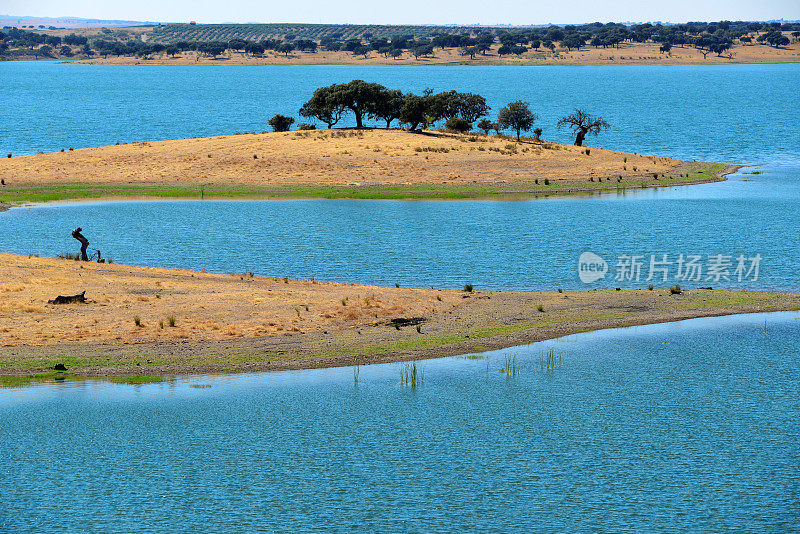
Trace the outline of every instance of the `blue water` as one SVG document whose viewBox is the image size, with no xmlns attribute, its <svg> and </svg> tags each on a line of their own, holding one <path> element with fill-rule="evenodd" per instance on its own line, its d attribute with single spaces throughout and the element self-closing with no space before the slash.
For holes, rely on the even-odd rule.
<svg viewBox="0 0 800 534">
<path fill-rule="evenodd" d="M 475 201 L 453 202 L 353 201 L 343 200 L 139 202 L 55 205 L 16 209 L 0 215 L 0 251 L 53 256 L 76 249 L 77 243 L 70 235 L 70 229 L 81 225 L 94 246 L 119 263 L 200 269 L 219 272 L 254 272 L 261 275 L 390 285 L 461 288 L 467 281 L 482 289 L 533 289 L 666 286 L 677 283 L 690 287 L 704 287 L 797 290 L 800 255 L 800 180 L 774 170 L 745 183 L 745 176 L 733 177 L 731 182 L 638 194 L 590 199 L 555 199 L 520 202 Z M 700 254 L 707 265 L 709 255 L 721 254 L 732 257 L 762 255 L 757 281 L 752 274 L 739 280 L 732 265 L 728 280 L 709 278 L 705 271 L 699 281 L 678 279 L 677 265 L 670 266 L 666 282 L 660 274 L 650 281 L 650 255 L 676 262 L 680 254 Z M 606 259 L 610 270 L 605 279 L 586 285 L 578 279 L 578 257 L 587 249 Z M 639 280 L 617 280 L 617 261 L 622 254 L 646 256 Z"/>
<path fill-rule="evenodd" d="M 492 108 L 492 118 L 505 103 L 521 99 L 530 102 L 547 139 L 570 141 L 569 133 L 555 128 L 556 120 L 578 106 L 605 117 L 613 129 L 587 141 L 590 145 L 649 154 L 710 161 L 797 162 L 799 151 L 796 126 L 800 121 L 800 65 L 529 67 L 263 66 L 122 66 L 70 65 L 53 62 L 0 62 L 0 153 L 22 154 L 136 141 L 204 136 L 268 130 L 267 120 L 277 112 L 296 116 L 299 108 L 318 87 L 359 78 L 417 94 L 425 89 L 470 91 L 483 95 Z"/>
<path fill-rule="evenodd" d="M 424 362 L 425 383 L 415 390 L 398 385 L 398 364 L 364 367 L 357 387 L 350 368 L 226 377 L 193 377 L 168 384 L 133 387 L 100 383 L 56 384 L 0 392 L 0 532 L 351 531 L 790 532 L 800 515 L 800 373 L 798 313 L 700 320 L 587 334 L 495 353 L 485 360 L 449 359 Z M 800 247 L 799 66 L 484 68 L 350 67 L 129 67 L 77 66 L 37 63 L 0 63 L 0 153 L 21 154 L 130 141 L 261 131 L 272 113 L 294 113 L 315 87 L 360 78 L 412 91 L 453 89 L 483 93 L 495 110 L 512 99 L 530 100 L 548 139 L 569 140 L 553 123 L 576 105 L 603 115 L 613 126 L 590 145 L 688 159 L 740 162 L 759 166 L 760 175 L 739 174 L 722 183 L 605 196 L 509 202 L 288 201 L 91 203 L 17 208 L 0 215 L 0 251 L 52 255 L 76 248 L 68 231 L 82 225 L 93 244 L 118 262 L 391 285 L 523 289 L 668 286 L 678 280 L 613 280 L 615 262 L 621 254 L 763 256 L 759 279 L 680 282 L 684 285 L 797 290 Z M 577 259 L 585 250 L 600 254 L 610 264 L 609 278 L 585 286 L 577 277 Z M 537 362 L 550 347 L 562 357 L 565 366 L 552 373 L 541 372 Z M 509 379 L 497 372 L 509 352 L 524 366 L 521 375 Z"/>
<path fill-rule="evenodd" d="M 69 65 L 47 62 L 0 63 L 0 123 L 9 126 L 0 139 L 1 152 L 27 153 L 124 141 L 208 135 L 264 129 L 267 116 L 275 112 L 292 113 L 319 86 L 360 77 L 409 91 L 454 89 L 483 93 L 494 109 L 518 97 L 532 102 L 548 137 L 568 141 L 568 135 L 553 128 L 556 118 L 578 104 L 605 116 L 614 127 L 590 143 L 611 148 L 684 158 L 759 164 L 760 175 L 735 175 L 728 182 L 591 199 L 568 199 L 522 202 L 456 202 L 326 201 L 86 204 L 17 210 L 0 215 L 0 251 L 53 256 L 76 247 L 68 231 L 82 225 L 93 245 L 118 262 L 327 280 L 343 280 L 386 285 L 460 287 L 469 282 L 482 289 L 537 289 L 599 287 L 645 287 L 651 284 L 797 290 L 800 243 L 800 148 L 795 126 L 800 122 L 800 65 L 759 65 L 662 67 L 464 68 L 318 66 L 308 67 L 157 67 Z M 679 255 L 699 254 L 706 265 L 712 255 L 730 256 L 728 278 L 679 279 L 676 265 Z M 599 254 L 610 265 L 606 278 L 586 287 L 578 278 L 578 256 L 587 250 Z M 616 279 L 618 260 L 625 255 L 640 255 L 643 266 L 639 279 Z M 651 255 L 660 260 L 665 253 L 673 264 L 667 279 L 648 279 Z M 762 256 L 757 278 L 734 276 L 739 255 L 747 259 Z"/>
<path fill-rule="evenodd" d="M 0 530 L 10 532 L 302 532 L 319 531 L 344 532 L 787 532 L 795 530 L 800 508 L 800 364 L 797 312 L 699 320 L 586 334 L 493 353 L 487 361 L 454 358 L 422 362 L 425 382 L 415 389 L 399 385 L 399 364 L 362 367 L 357 387 L 350 368 L 225 377 L 194 377 L 173 383 L 135 387 L 99 383 L 55 384 L 0 394 Z M 550 347 L 562 359 L 563 367 L 549 373 L 539 368 L 539 361 Z M 523 371 L 513 379 L 499 372 L 506 353 L 515 354 Z"/>
</svg>

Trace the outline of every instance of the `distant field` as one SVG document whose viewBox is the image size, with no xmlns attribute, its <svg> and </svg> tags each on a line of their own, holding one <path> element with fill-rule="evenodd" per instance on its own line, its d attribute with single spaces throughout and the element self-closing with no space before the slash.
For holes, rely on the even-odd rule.
<svg viewBox="0 0 800 534">
<path fill-rule="evenodd" d="M 497 27 L 480 26 L 306 24 L 302 23 L 214 24 L 177 23 L 119 28 L 52 29 L 43 27 L 0 31 L 0 60 L 59 59 L 92 63 L 123 64 L 236 64 L 396 64 L 400 62 L 424 65 L 566 65 L 657 64 L 800 63 L 800 23 L 722 22 L 715 23 L 696 22 L 674 25 L 599 23 L 578 25 Z"/>
<path fill-rule="evenodd" d="M 182 41 L 228 41 L 235 39 L 258 41 L 270 38 L 282 38 L 287 35 L 302 39 L 318 40 L 327 37 L 333 37 L 343 40 L 354 39 L 387 38 L 397 35 L 409 35 L 421 38 L 444 34 L 458 34 L 471 35 L 479 30 L 492 30 L 500 28 L 467 26 L 401 25 L 346 25 L 324 24 L 288 24 L 269 23 L 265 24 L 168 24 L 154 27 L 150 36 L 154 42 L 171 43 Z"/>
</svg>

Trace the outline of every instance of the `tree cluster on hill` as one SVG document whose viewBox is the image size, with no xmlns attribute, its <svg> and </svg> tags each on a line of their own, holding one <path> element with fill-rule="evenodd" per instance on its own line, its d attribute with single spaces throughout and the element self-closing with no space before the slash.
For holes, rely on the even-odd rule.
<svg viewBox="0 0 800 534">
<path fill-rule="evenodd" d="M 435 94 L 430 90 L 426 90 L 423 95 L 405 94 L 398 90 L 391 90 L 380 84 L 366 82 L 362 80 L 354 80 L 348 83 L 335 84 L 317 89 L 309 100 L 298 110 L 301 116 L 320 120 L 330 128 L 339 122 L 346 113 L 352 113 L 355 119 L 357 128 L 364 128 L 364 119 L 377 119 L 385 122 L 388 129 L 394 120 L 398 120 L 414 131 L 440 121 L 446 121 L 456 118 L 460 119 L 471 128 L 471 124 L 486 114 L 490 108 L 483 97 L 475 94 L 452 91 Z"/>
<path fill-rule="evenodd" d="M 512 102 L 499 110 L 497 121 L 492 122 L 486 117 L 490 109 L 484 97 L 478 94 L 450 91 L 435 93 L 429 89 L 421 95 L 390 89 L 380 84 L 357 80 L 345 83 L 316 88 L 311 98 L 299 109 L 300 116 L 321 121 L 330 129 L 341 121 L 346 114 L 352 113 L 358 129 L 364 128 L 364 121 L 370 119 L 383 121 L 387 130 L 396 119 L 411 131 L 430 128 L 438 122 L 444 122 L 445 129 L 463 133 L 471 130 L 474 122 L 479 121 L 477 127 L 487 133 L 491 130 L 498 132 L 507 129 L 515 130 L 517 141 L 521 139 L 521 133 L 531 130 L 538 116 L 531 111 L 529 103 L 521 101 Z M 557 127 L 569 126 L 576 134 L 575 145 L 581 146 L 587 134 L 598 135 L 602 129 L 610 128 L 608 123 L 600 117 L 596 118 L 577 108 L 574 113 L 559 120 Z M 274 131 L 287 131 L 295 119 L 281 115 L 275 115 L 269 122 Z M 542 132 L 541 128 L 535 128 L 533 137 L 538 140 Z M 314 129 L 313 125 L 303 123 L 304 129 Z"/>
</svg>

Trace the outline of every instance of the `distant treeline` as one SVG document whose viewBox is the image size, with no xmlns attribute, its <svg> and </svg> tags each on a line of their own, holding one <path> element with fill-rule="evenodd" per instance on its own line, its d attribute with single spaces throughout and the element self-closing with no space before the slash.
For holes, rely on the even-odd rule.
<svg viewBox="0 0 800 534">
<path fill-rule="evenodd" d="M 216 57 L 230 51 L 259 56 L 268 51 L 288 55 L 296 51 L 313 54 L 321 50 L 349 52 L 358 57 L 376 53 L 388 58 L 411 54 L 418 58 L 433 55 L 436 49 L 454 48 L 470 58 L 485 54 L 496 45 L 499 55 L 518 55 L 531 51 L 565 49 L 570 52 L 588 46 L 599 48 L 617 47 L 626 42 L 639 43 L 651 42 L 660 44 L 661 51 L 668 52 L 674 47 L 694 47 L 706 55 L 711 52 L 721 56 L 735 44 L 763 43 L 776 47 L 790 44 L 790 34 L 796 41 L 800 36 L 800 24 L 720 21 L 715 23 L 696 22 L 670 25 L 599 23 L 529 28 L 489 28 L 418 26 L 384 26 L 237 24 L 204 25 L 184 24 L 158 26 L 144 39 L 119 30 L 104 30 L 100 35 L 89 37 L 74 34 L 61 37 L 12 28 L 0 31 L 0 54 L 31 55 L 45 57 L 100 56 L 135 56 L 144 58 L 158 54 L 176 55 L 191 50 L 210 57 Z"/>
</svg>

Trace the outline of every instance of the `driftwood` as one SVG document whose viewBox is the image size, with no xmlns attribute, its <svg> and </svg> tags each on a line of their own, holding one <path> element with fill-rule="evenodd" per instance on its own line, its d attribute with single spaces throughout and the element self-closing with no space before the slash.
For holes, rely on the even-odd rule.
<svg viewBox="0 0 800 534">
<path fill-rule="evenodd" d="M 70 296 L 58 296 L 54 299 L 48 301 L 49 304 L 61 304 L 82 303 L 86 303 L 85 292 L 84 290 L 82 293 Z"/>
</svg>

